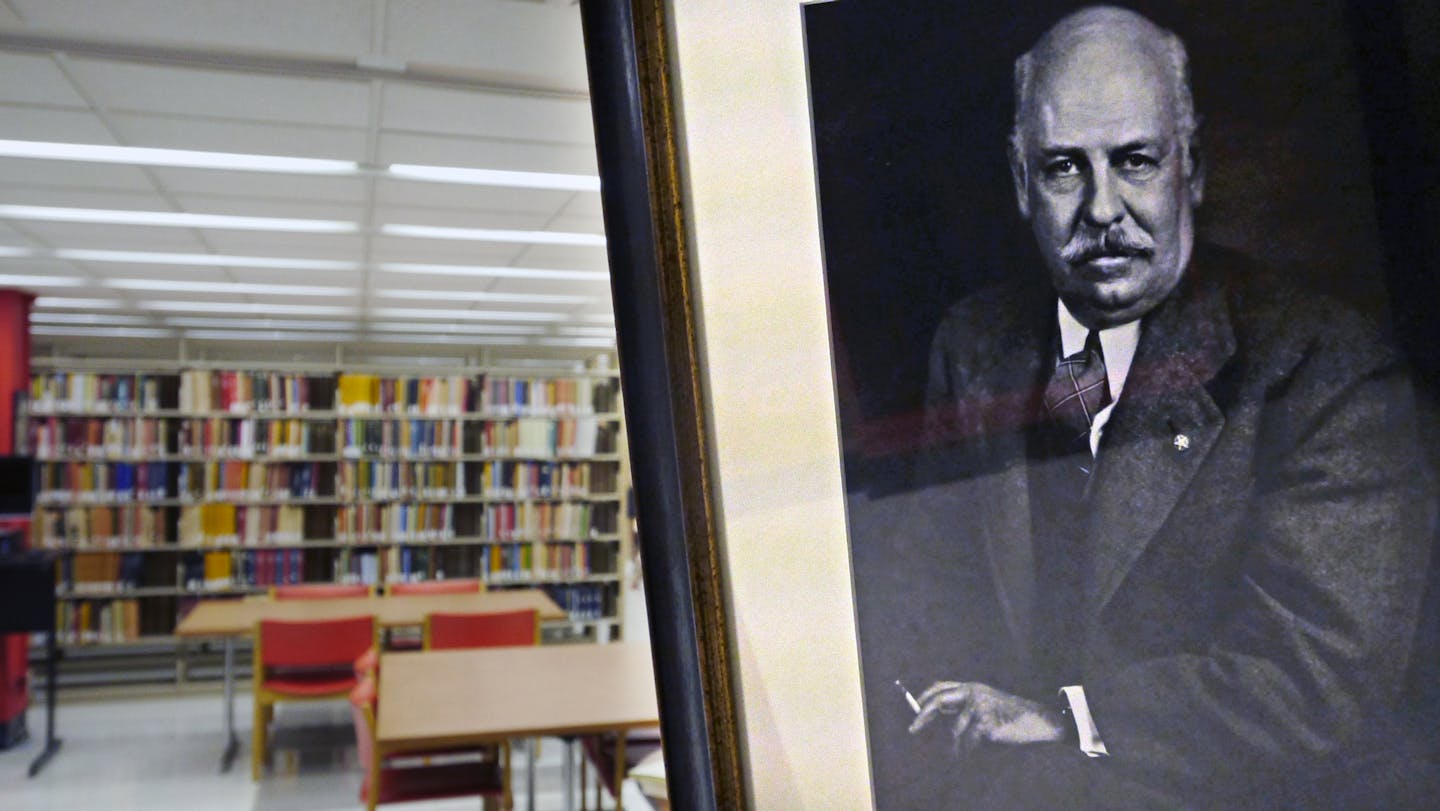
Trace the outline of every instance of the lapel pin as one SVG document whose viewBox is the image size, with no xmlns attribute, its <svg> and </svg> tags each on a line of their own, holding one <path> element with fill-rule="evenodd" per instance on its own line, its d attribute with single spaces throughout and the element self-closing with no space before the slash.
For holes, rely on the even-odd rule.
<svg viewBox="0 0 1440 811">
<path fill-rule="evenodd" d="M 1172 440 L 1175 449 L 1180 452 L 1185 452 L 1190 448 L 1191 442 L 1190 438 L 1185 433 L 1177 433 Z"/>
</svg>

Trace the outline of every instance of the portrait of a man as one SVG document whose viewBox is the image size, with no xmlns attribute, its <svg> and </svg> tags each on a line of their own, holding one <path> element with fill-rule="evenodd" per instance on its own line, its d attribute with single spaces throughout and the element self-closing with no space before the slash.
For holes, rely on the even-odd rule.
<svg viewBox="0 0 1440 811">
<path fill-rule="evenodd" d="M 1438 510 L 1433 462 L 1425 446 L 1425 393 L 1380 309 L 1305 278 L 1303 261 L 1280 271 L 1245 249 L 1277 239 L 1226 225 L 1243 206 L 1227 203 L 1209 241 L 1202 220 L 1212 159 L 1184 38 L 1134 9 L 1099 6 L 1062 10 L 1012 32 L 1009 132 L 991 141 L 1007 199 L 965 200 L 928 224 L 976 209 L 954 256 L 931 275 L 965 279 L 912 284 L 910 298 L 935 308 L 918 331 L 920 366 L 891 363 L 916 381 L 909 405 L 904 385 L 877 383 L 868 353 L 899 352 L 893 336 L 852 315 L 856 294 L 831 226 L 844 219 L 847 190 L 875 174 L 839 162 L 856 130 L 875 134 L 817 75 L 831 18 L 810 21 L 818 155 L 867 716 L 877 808 L 1279 808 L 1424 807 L 1435 786 L 1431 758 L 1403 722 L 1416 658 L 1434 655 L 1421 636 Z M 875 283 L 895 282 L 907 269 L 892 265 Z M 1223 191 L 1242 189 L 1242 173 L 1226 176 Z M 1025 242 L 1026 250 L 998 250 L 988 242 Z"/>
</svg>

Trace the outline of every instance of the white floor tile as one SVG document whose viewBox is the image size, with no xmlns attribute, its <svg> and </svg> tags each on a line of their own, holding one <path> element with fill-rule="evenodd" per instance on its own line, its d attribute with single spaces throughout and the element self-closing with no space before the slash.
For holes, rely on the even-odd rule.
<svg viewBox="0 0 1440 811">
<path fill-rule="evenodd" d="M 250 704 L 248 695 L 237 695 L 235 714 L 242 748 L 231 771 L 222 775 L 218 769 L 223 740 L 222 698 L 217 694 L 62 704 L 57 712 L 57 731 L 64 747 L 36 778 L 27 778 L 28 763 L 38 754 L 44 731 L 44 710 L 33 706 L 29 715 L 30 741 L 0 753 L 0 803 L 6 811 L 262 811 L 351 811 L 362 807 L 358 800 L 360 774 L 347 704 L 280 705 L 272 734 L 276 747 L 269 774 L 257 784 L 250 779 Z M 544 738 L 536 765 L 536 811 L 563 809 L 562 742 Z M 410 811 L 453 811 L 478 808 L 478 799 L 462 799 L 392 806 Z M 517 811 L 528 811 L 525 794 L 525 752 L 517 746 L 513 779 Z M 627 808 L 645 808 L 626 794 Z"/>
</svg>

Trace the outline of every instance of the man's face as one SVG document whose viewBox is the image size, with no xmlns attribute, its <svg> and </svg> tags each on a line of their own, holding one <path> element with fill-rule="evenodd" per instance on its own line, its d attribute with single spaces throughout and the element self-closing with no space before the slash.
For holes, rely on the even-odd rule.
<svg viewBox="0 0 1440 811">
<path fill-rule="evenodd" d="M 1200 201 L 1201 177 L 1190 149 L 1180 141 L 1169 79 L 1157 59 L 1136 47 L 1133 40 L 1097 37 L 1079 41 L 1037 60 L 1032 97 L 1022 128 L 1022 154 L 1011 156 L 1021 213 L 1029 220 L 1056 290 L 1078 320 L 1095 329 L 1133 321 L 1153 309 L 1175 288 L 1189 259 L 1193 240 L 1193 207 Z"/>
</svg>

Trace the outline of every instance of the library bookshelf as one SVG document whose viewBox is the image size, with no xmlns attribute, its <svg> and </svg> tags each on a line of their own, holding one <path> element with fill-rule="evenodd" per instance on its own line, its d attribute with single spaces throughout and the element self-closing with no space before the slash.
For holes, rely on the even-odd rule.
<svg viewBox="0 0 1440 811">
<path fill-rule="evenodd" d="M 618 378 L 607 370 L 554 376 L 494 369 L 415 370 L 190 364 L 140 369 L 92 363 L 80 368 L 37 360 L 29 397 L 29 448 L 36 458 L 37 482 L 32 544 L 61 551 L 58 628 L 68 663 L 105 658 L 118 662 L 148 661 L 150 671 L 181 682 L 194 673 L 189 652 L 172 634 L 177 621 L 198 601 L 263 594 L 274 584 L 307 582 L 388 583 L 476 576 L 490 588 L 543 587 L 571 617 L 546 632 L 605 640 L 622 634 L 621 574 L 630 546 L 626 508 L 629 485 Z M 100 666 L 91 680 L 143 680 L 142 669 Z"/>
</svg>

